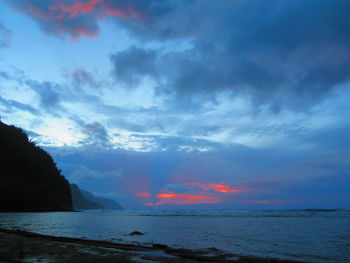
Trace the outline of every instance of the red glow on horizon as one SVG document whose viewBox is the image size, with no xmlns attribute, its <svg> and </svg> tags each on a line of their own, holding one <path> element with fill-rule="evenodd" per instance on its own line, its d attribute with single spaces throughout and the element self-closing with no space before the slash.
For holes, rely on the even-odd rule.
<svg viewBox="0 0 350 263">
<path fill-rule="evenodd" d="M 148 198 L 151 196 L 151 193 L 143 192 L 137 192 L 135 195 L 139 197 Z"/>
<path fill-rule="evenodd" d="M 171 198 L 188 199 L 210 199 L 214 200 L 215 199 L 220 199 L 217 197 L 211 196 L 193 195 L 175 194 L 159 194 L 155 197 L 160 198 Z"/>
<path fill-rule="evenodd" d="M 223 202 L 221 200 L 217 198 L 218 199 L 190 199 L 184 198 L 186 199 L 176 198 L 161 198 L 156 202 L 149 202 L 144 204 L 147 206 L 151 206 L 156 207 L 154 206 L 169 205 L 180 205 L 199 204 L 214 204 Z"/>
<path fill-rule="evenodd" d="M 188 199 L 170 198 L 162 198 L 164 199 L 160 199 L 156 204 L 155 202 L 154 206 L 167 205 L 180 205 L 199 204 L 214 204 L 223 202 L 218 198 L 216 199 Z"/>
<path fill-rule="evenodd" d="M 187 185 L 193 185 L 198 187 L 204 190 L 214 190 L 218 192 L 226 193 L 242 191 L 237 189 L 231 188 L 228 185 L 224 184 L 217 184 L 207 183 L 193 182 L 191 183 L 187 183 Z"/>
</svg>

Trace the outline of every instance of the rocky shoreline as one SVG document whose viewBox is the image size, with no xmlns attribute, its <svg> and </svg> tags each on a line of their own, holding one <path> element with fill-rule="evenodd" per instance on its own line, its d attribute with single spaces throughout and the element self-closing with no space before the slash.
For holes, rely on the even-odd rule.
<svg viewBox="0 0 350 263">
<path fill-rule="evenodd" d="M 165 245 L 157 244 L 150 246 L 119 244 L 106 241 L 50 236 L 38 234 L 20 230 L 12 230 L 0 229 L 0 263 L 29 262 L 111 262 L 127 263 L 129 262 L 148 263 L 153 263 L 157 262 L 166 263 L 193 262 L 248 263 L 300 263 L 300 261 L 292 261 L 276 259 L 251 257 L 228 254 L 214 248 L 206 250 L 197 250 L 179 249 L 171 248 Z"/>
</svg>

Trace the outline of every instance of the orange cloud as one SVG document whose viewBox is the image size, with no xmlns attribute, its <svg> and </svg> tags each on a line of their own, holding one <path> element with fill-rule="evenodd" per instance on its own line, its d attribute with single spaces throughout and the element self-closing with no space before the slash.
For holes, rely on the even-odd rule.
<svg viewBox="0 0 350 263">
<path fill-rule="evenodd" d="M 93 38 L 97 36 L 100 30 L 99 25 L 99 21 L 106 18 L 111 17 L 119 19 L 137 19 L 141 17 L 141 11 L 135 9 L 135 7 L 130 4 L 120 4 L 119 1 L 101 0 L 84 0 L 79 1 L 71 1 L 74 3 L 68 4 L 62 3 L 59 1 L 53 1 L 49 4 L 44 4 L 25 2 L 17 9 L 27 14 L 35 19 L 47 33 L 54 34 L 60 36 L 69 36 L 73 42 L 78 40 L 83 36 L 89 38 Z"/>
<path fill-rule="evenodd" d="M 237 192 L 242 190 L 234 188 L 226 184 L 203 183 L 199 182 L 192 182 L 190 183 L 186 183 L 181 185 L 193 186 L 202 190 L 197 189 L 199 191 L 193 191 L 196 189 L 188 189 L 188 187 L 183 188 L 188 190 L 187 192 L 177 193 L 176 187 L 174 191 L 167 188 L 163 189 L 160 193 L 156 194 L 152 194 L 148 192 L 135 192 L 136 196 L 144 198 L 149 198 L 153 197 L 153 199 L 148 199 L 144 205 L 149 206 L 174 205 L 202 204 L 211 204 L 220 203 L 224 201 L 223 197 L 218 194 L 231 193 Z M 208 192 L 209 190 L 213 190 L 219 193 L 215 194 L 213 192 Z"/>
<path fill-rule="evenodd" d="M 70 17 L 75 17 L 80 13 L 85 14 L 89 13 L 94 10 L 95 6 L 102 0 L 91 0 L 85 3 L 79 2 L 77 2 L 69 6 L 64 4 L 54 5 L 50 6 L 49 9 L 55 11 L 59 11 L 63 13 L 67 13 L 69 16 Z"/>
<path fill-rule="evenodd" d="M 73 5 L 58 4 L 50 6 L 49 9 L 50 11 L 59 12 L 61 13 L 61 17 L 67 16 L 71 18 L 74 18 L 80 15 L 84 15 L 90 13 L 95 10 L 99 9 L 98 10 L 100 17 L 105 16 L 109 16 L 121 18 L 129 16 L 134 18 L 138 18 L 139 14 L 135 11 L 133 7 L 129 5 L 125 7 L 121 8 L 113 7 L 105 0 L 90 0 L 89 2 L 83 3 L 79 1 L 72 4 Z"/>
<path fill-rule="evenodd" d="M 231 188 L 228 185 L 224 184 L 217 184 L 207 183 L 193 182 L 191 183 L 187 183 L 187 185 L 193 185 L 198 187 L 204 190 L 214 190 L 218 192 L 226 193 L 242 191 L 237 189 Z"/>
<path fill-rule="evenodd" d="M 214 200 L 215 199 L 220 199 L 217 197 L 211 196 L 193 195 L 175 194 L 159 194 L 155 197 L 160 198 L 172 198 L 189 199 L 210 199 Z"/>
</svg>

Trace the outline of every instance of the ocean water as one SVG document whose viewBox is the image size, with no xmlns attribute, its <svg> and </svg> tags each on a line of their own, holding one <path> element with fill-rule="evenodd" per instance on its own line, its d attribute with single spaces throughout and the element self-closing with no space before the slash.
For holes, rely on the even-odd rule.
<svg viewBox="0 0 350 263">
<path fill-rule="evenodd" d="M 99 211 L 77 212 L 35 213 L 0 213 L 0 227 L 10 229 L 17 228 L 33 232 L 50 235 L 105 240 L 120 243 L 138 244 L 149 245 L 153 243 L 165 244 L 177 248 L 200 249 L 216 248 L 234 254 L 297 260 L 310 262 L 333 263 L 337 262 L 350 263 L 350 210 L 234 210 L 210 211 L 159 210 L 152 211 Z M 133 231 L 143 232 L 144 236 L 128 236 Z"/>
</svg>

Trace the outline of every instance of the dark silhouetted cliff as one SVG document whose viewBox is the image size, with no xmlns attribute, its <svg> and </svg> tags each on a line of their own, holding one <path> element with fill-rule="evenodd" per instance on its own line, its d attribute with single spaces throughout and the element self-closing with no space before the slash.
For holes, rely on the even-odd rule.
<svg viewBox="0 0 350 263">
<path fill-rule="evenodd" d="M 103 206 L 95 202 L 89 200 L 84 197 L 79 188 L 76 184 L 72 184 L 70 185 L 71 191 L 73 204 L 73 208 L 77 210 L 84 210 L 99 209 L 103 209 Z"/>
<path fill-rule="evenodd" d="M 55 163 L 49 154 L 29 140 L 25 132 L 18 127 L 6 125 L 0 121 L 0 211 L 68 211 L 72 210 L 72 202 L 69 184 L 57 168 Z"/>
</svg>

